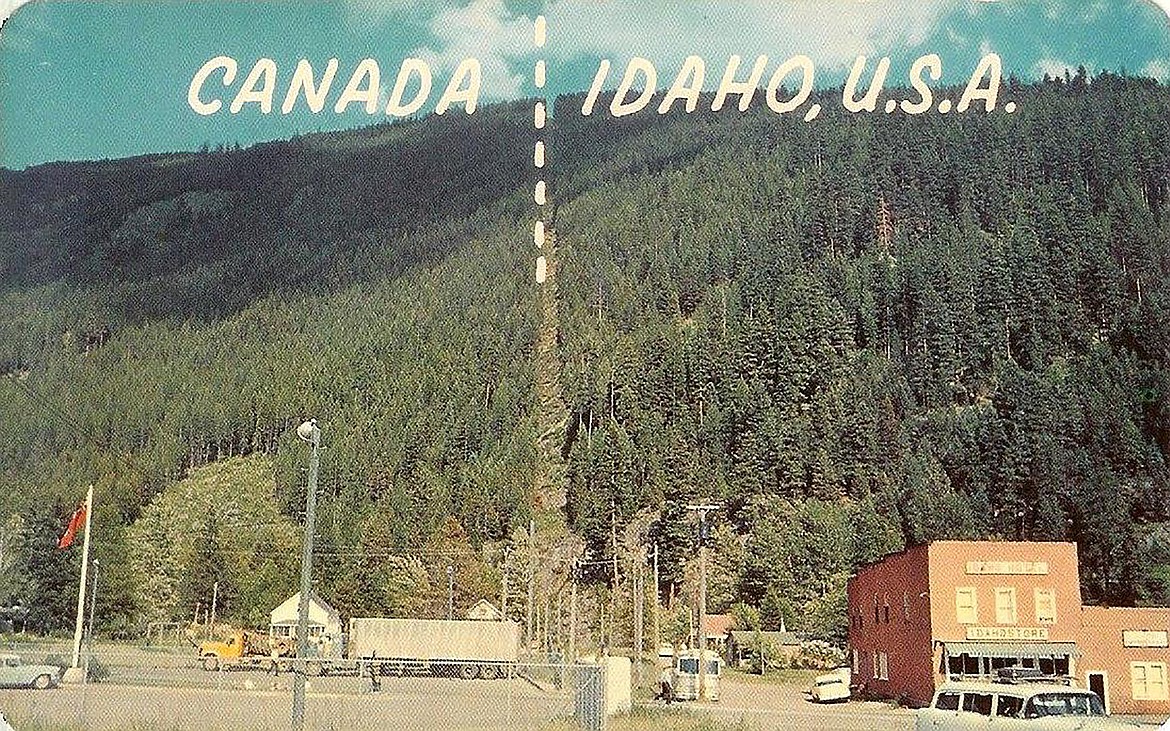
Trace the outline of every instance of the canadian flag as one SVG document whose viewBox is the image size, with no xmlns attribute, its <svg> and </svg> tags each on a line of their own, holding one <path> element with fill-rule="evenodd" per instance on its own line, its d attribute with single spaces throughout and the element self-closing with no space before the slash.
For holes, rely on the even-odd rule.
<svg viewBox="0 0 1170 731">
<path fill-rule="evenodd" d="M 64 549 L 72 545 L 77 532 L 84 527 L 87 517 L 85 504 L 83 502 L 74 512 L 64 533 L 58 543 L 58 549 Z"/>
</svg>

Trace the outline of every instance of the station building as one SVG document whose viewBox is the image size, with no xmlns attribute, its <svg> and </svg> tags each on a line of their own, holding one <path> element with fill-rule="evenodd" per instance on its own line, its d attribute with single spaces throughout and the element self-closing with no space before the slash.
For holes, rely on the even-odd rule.
<svg viewBox="0 0 1170 731">
<path fill-rule="evenodd" d="M 946 679 L 989 679 L 1002 667 L 1032 667 L 1046 674 L 1067 676 L 1100 694 L 1111 713 L 1162 714 L 1170 712 L 1167 678 L 1170 608 L 1118 608 L 1086 607 L 1081 604 L 1076 544 L 1045 542 L 938 541 L 893 554 L 863 568 L 848 583 L 849 641 L 854 686 L 865 696 L 898 699 L 913 705 L 928 704 L 936 686 Z"/>
</svg>

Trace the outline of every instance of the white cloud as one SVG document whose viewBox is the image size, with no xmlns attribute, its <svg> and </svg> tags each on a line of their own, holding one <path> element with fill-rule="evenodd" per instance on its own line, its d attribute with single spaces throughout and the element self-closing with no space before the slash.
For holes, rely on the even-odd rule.
<svg viewBox="0 0 1170 731">
<path fill-rule="evenodd" d="M 17 8 L 29 2 L 29 0 L 0 0 L 0 22 L 6 19 L 14 13 Z"/>
<path fill-rule="evenodd" d="M 1141 74 L 1158 80 L 1170 82 L 1170 61 L 1163 58 L 1154 58 L 1142 68 Z"/>
<path fill-rule="evenodd" d="M 532 18 L 511 13 L 501 0 L 474 0 L 460 8 L 434 0 L 408 3 L 404 0 L 347 0 L 347 9 L 354 22 L 374 23 L 407 12 L 408 4 L 416 16 L 430 12 L 429 29 L 435 41 L 411 52 L 431 64 L 436 73 L 449 72 L 465 57 L 476 57 L 482 64 L 484 97 L 513 98 L 520 95 L 533 59 L 544 56 L 555 65 L 593 56 L 620 60 L 636 55 L 649 58 L 669 76 L 687 55 L 700 55 L 709 63 L 707 87 L 716 84 L 728 55 L 735 52 L 747 59 L 763 54 L 778 60 L 797 54 L 808 54 L 819 67 L 835 72 L 849 67 L 857 55 L 879 56 L 925 42 L 951 4 L 950 0 L 919 0 L 913 3 L 869 0 L 833 3 L 799 2 L 777 3 L 772 0 L 749 0 L 706 6 L 699 4 L 646 3 L 642 0 L 550 0 L 546 8 L 548 43 L 542 54 L 533 46 Z"/>
<path fill-rule="evenodd" d="M 778 3 L 766 0 L 721 4 L 717 10 L 700 4 L 645 3 L 641 0 L 607 0 L 600 2 L 553 0 L 547 11 L 550 55 L 565 60 L 584 54 L 608 57 L 644 56 L 658 63 L 679 62 L 689 54 L 701 55 L 710 63 L 726 58 L 730 51 L 745 57 L 762 54 L 781 59 L 798 53 L 808 54 L 818 65 L 836 69 L 849 66 L 857 55 L 875 56 L 924 42 L 952 3 L 940 0 L 899 3 L 858 0 L 836 3 L 802 2 Z"/>
<path fill-rule="evenodd" d="M 1045 74 L 1054 78 L 1061 78 L 1065 75 L 1066 71 L 1070 74 L 1075 73 L 1076 69 L 1075 65 L 1062 60 L 1050 57 L 1045 57 L 1036 62 L 1033 67 L 1035 75 L 1039 77 Z"/>
<path fill-rule="evenodd" d="M 415 49 L 411 54 L 425 60 L 437 74 L 453 71 L 463 59 L 474 56 L 481 64 L 483 97 L 489 99 L 506 99 L 519 97 L 527 70 L 527 66 L 514 63 L 519 59 L 534 56 L 536 52 L 532 42 L 532 19 L 513 15 L 506 9 L 502 0 L 474 0 L 465 7 L 443 9 L 433 16 L 428 28 L 437 41 L 435 49 L 429 46 Z"/>
</svg>

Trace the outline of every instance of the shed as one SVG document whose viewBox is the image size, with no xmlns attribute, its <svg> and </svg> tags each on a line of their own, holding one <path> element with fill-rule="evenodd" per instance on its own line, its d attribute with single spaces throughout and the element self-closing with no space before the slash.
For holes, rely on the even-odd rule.
<svg viewBox="0 0 1170 731">
<path fill-rule="evenodd" d="M 780 631 L 731 630 L 729 634 L 727 645 L 727 660 L 737 667 L 745 667 L 753 663 L 758 656 L 758 649 L 760 644 L 782 657 L 785 664 L 789 664 L 801 651 L 802 639 L 793 632 Z"/>
<path fill-rule="evenodd" d="M 340 616 L 336 610 L 314 593 L 310 596 L 309 605 L 308 632 L 310 637 L 327 636 L 333 638 L 340 638 L 343 632 Z M 298 591 L 273 610 L 270 615 L 270 634 L 276 637 L 295 637 L 298 619 L 300 595 Z"/>
<path fill-rule="evenodd" d="M 723 652 L 725 648 L 731 628 L 734 627 L 734 618 L 728 614 L 705 614 L 703 626 L 707 643 L 707 649 Z"/>
</svg>

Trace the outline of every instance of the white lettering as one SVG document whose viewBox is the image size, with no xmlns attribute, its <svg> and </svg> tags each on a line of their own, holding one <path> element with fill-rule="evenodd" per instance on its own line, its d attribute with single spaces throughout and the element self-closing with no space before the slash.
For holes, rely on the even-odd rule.
<svg viewBox="0 0 1170 731">
<path fill-rule="evenodd" d="M 780 65 L 770 78 L 766 91 L 766 101 L 771 111 L 781 114 L 795 110 L 807 100 L 813 90 L 815 70 L 813 62 L 808 56 L 799 55 L 791 58 Z M 800 68 L 802 75 L 801 88 L 793 98 L 787 101 L 781 101 L 778 97 L 779 90 L 782 83 L 792 71 Z"/>
<path fill-rule="evenodd" d="M 481 84 L 481 64 L 476 58 L 465 58 L 459 65 L 436 107 L 435 113 L 439 115 L 444 114 L 452 103 L 461 102 L 465 104 L 465 112 L 470 115 L 475 111 Z M 463 87 L 465 76 L 467 81 L 467 87 Z"/>
<path fill-rule="evenodd" d="M 188 103 L 192 110 L 201 115 L 210 115 L 216 113 L 222 106 L 221 100 L 217 98 L 207 102 L 203 102 L 200 95 L 203 85 L 211 74 L 218 69 L 224 69 L 223 86 L 228 87 L 233 82 L 238 69 L 236 60 L 226 56 L 218 56 L 206 62 L 193 76 L 188 92 Z"/>
<path fill-rule="evenodd" d="M 610 106 L 611 113 L 615 117 L 625 116 L 642 110 L 648 105 L 654 92 L 656 81 L 656 69 L 649 60 L 639 57 L 634 57 L 628 62 L 625 73 Z M 640 95 L 634 100 L 630 102 L 625 102 L 625 97 L 631 90 L 639 74 L 645 78 Z"/>
<path fill-rule="evenodd" d="M 729 94 L 737 94 L 741 95 L 738 107 L 740 111 L 746 111 L 749 107 L 769 58 L 762 55 L 758 57 L 747 80 L 743 82 L 735 82 L 734 77 L 741 59 L 738 55 L 731 55 L 712 104 L 712 111 L 719 111 L 724 105 L 726 98 Z"/>
<path fill-rule="evenodd" d="M 326 69 L 319 86 L 315 85 L 312 67 L 308 60 L 304 59 L 299 60 L 281 109 L 282 114 L 289 114 L 294 107 L 300 92 L 303 88 L 305 98 L 310 110 L 315 114 L 321 112 L 324 106 L 327 93 L 335 76 L 338 66 L 338 59 L 332 58 L 328 61 Z"/>
<path fill-rule="evenodd" d="M 380 69 L 376 60 L 368 58 L 362 60 L 355 69 L 348 82 L 343 92 L 334 105 L 334 111 L 339 114 L 344 113 L 348 105 L 355 102 L 364 102 L 367 114 L 375 114 L 377 110 L 380 81 Z"/>
<path fill-rule="evenodd" d="M 420 59 L 414 58 L 408 58 L 403 61 L 387 103 L 386 110 L 386 115 L 407 116 L 419 110 L 425 102 L 432 88 L 432 77 L 429 65 Z M 417 74 L 419 78 L 419 87 L 413 99 L 404 104 L 401 99 L 412 74 Z"/>
</svg>

